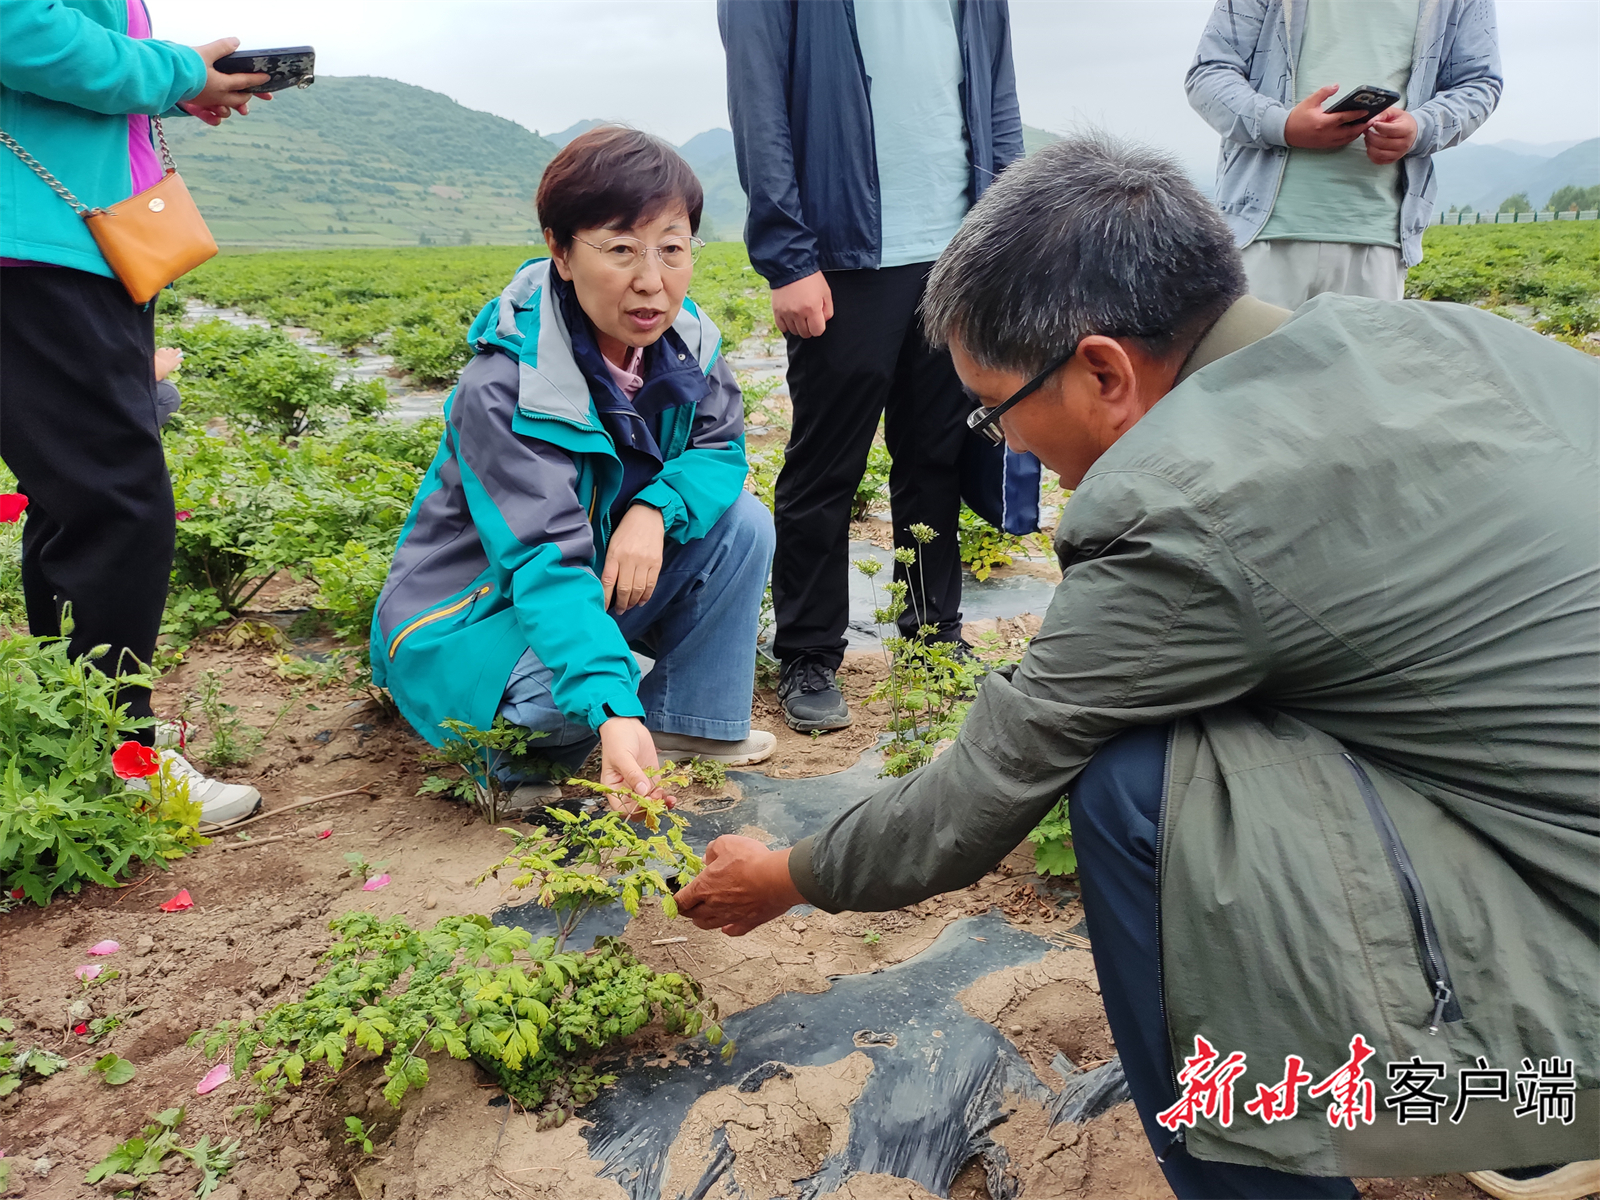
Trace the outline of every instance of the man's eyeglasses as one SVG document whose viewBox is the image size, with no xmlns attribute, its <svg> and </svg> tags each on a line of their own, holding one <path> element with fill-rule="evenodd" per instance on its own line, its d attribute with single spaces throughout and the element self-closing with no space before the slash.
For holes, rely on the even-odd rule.
<svg viewBox="0 0 1600 1200">
<path fill-rule="evenodd" d="M 1076 347 L 1051 362 L 1038 374 L 1004 402 L 991 408 L 980 407 L 969 415 L 967 422 L 969 430 L 980 433 L 997 445 L 1004 445 L 1005 435 L 998 422 L 1001 415 L 1041 388 L 1051 375 L 1068 361 L 1076 351 Z"/>
<path fill-rule="evenodd" d="M 696 237 L 677 237 L 667 239 L 657 246 L 651 247 L 632 237 L 615 237 L 598 244 L 579 237 L 574 239 L 597 250 L 607 264 L 620 271 L 631 271 L 642 265 L 647 255 L 654 254 L 663 268 L 671 270 L 688 269 L 698 258 L 704 242 Z"/>
</svg>

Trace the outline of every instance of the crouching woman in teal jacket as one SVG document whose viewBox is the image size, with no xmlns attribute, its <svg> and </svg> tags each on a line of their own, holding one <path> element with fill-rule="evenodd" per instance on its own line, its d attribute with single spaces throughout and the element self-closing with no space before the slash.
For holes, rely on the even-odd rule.
<svg viewBox="0 0 1600 1200">
<path fill-rule="evenodd" d="M 723 357 L 717 327 L 687 298 L 704 195 L 690 167 L 667 144 L 634 130 L 600 126 L 570 143 L 546 169 L 535 202 L 552 258 L 527 262 L 468 332 L 474 352 L 447 406 L 445 435 L 414 503 L 376 610 L 372 633 L 373 672 L 417 731 L 437 746 L 449 718 L 487 729 L 497 715 L 544 735 L 533 747 L 561 773 L 577 767 L 600 740 L 603 781 L 652 794 L 644 769 L 666 758 L 708 757 L 733 765 L 759 761 L 772 753 L 773 735 L 749 729 L 757 626 L 773 546 L 771 516 L 742 488 L 747 474 L 741 392 Z M 634 650 L 655 660 L 643 678 Z"/>
</svg>

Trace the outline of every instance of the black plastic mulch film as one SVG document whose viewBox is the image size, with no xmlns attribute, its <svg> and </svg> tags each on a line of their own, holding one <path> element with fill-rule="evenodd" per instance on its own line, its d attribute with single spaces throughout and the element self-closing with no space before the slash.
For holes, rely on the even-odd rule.
<svg viewBox="0 0 1600 1200">
<path fill-rule="evenodd" d="M 1119 1061 L 1082 1073 L 1059 1054 L 1053 1067 L 1065 1080 L 1059 1094 L 1047 1087 L 997 1028 L 966 1013 L 955 997 L 985 975 L 1042 959 L 1050 944 L 992 914 L 956 920 L 922 954 L 878 972 L 834 977 L 830 990 L 820 994 L 787 993 L 724 1020 L 723 1029 L 739 1046 L 731 1063 L 703 1046 L 685 1050 L 686 1061 L 663 1067 L 610 1065 L 620 1079 L 581 1112 L 590 1154 L 633 1200 L 728 1200 L 746 1195 L 733 1178 L 734 1153 L 722 1128 L 713 1133 L 711 1161 L 699 1181 L 675 1181 L 669 1196 L 661 1190 L 667 1159 L 684 1118 L 700 1096 L 729 1085 L 751 1093 L 790 1068 L 830 1065 L 858 1051 L 868 1054 L 874 1066 L 851 1110 L 848 1147 L 795 1186 L 799 1200 L 828 1195 L 854 1174 L 881 1173 L 906 1178 L 943 1197 L 963 1164 L 981 1155 L 993 1200 L 1009 1200 L 1016 1195 L 1007 1155 L 989 1132 L 1007 1118 L 1006 1096 L 1031 1098 L 1047 1106 L 1054 1121 L 1084 1122 L 1129 1098 Z M 776 844 L 791 844 L 880 787 L 877 756 L 868 752 L 853 768 L 828 776 L 785 781 L 747 772 L 730 773 L 744 798 L 719 806 L 714 802 L 693 817 L 687 835 L 698 851 L 718 835 L 753 826 L 770 832 Z M 545 910 L 526 905 L 498 911 L 497 920 L 550 933 Z M 574 944 L 589 945 L 594 936 L 619 933 L 627 915 L 619 910 L 575 931 Z"/>
</svg>

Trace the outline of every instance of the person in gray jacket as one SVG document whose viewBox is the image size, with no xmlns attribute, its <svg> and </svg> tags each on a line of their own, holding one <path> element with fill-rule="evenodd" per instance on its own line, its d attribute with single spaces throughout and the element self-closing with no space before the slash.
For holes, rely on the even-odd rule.
<svg viewBox="0 0 1600 1200">
<path fill-rule="evenodd" d="M 1177 1196 L 1356 1196 L 1348 1177 L 1514 1169 L 1600 1158 L 1600 428 L 1600 362 L 1513 323 L 1467 306 L 1321 295 L 1292 313 L 1250 297 L 1228 227 L 1171 160 L 1089 136 L 1051 145 L 1008 171 L 969 215 L 930 277 L 923 322 L 982 405 L 972 420 L 1036 454 L 1073 491 L 1055 538 L 1064 577 L 1021 665 L 987 676 L 958 737 L 942 755 L 786 850 L 723 836 L 677 904 L 697 925 L 739 935 L 802 901 L 826 910 L 887 911 L 972 884 L 1010 852 L 1066 792 L 1101 994 L 1135 1104 Z"/>
<path fill-rule="evenodd" d="M 1421 236 L 1430 219 L 1436 185 L 1431 155 L 1465 141 L 1495 110 L 1502 90 L 1494 0 L 1218 0 L 1184 84 L 1192 107 L 1222 136 L 1215 198 L 1241 247 L 1253 296 L 1293 309 L 1322 291 L 1400 300 L 1407 268 L 1422 260 Z M 1385 87 L 1403 97 L 1399 103 L 1377 114 L 1323 112 L 1325 103 L 1364 84 Z"/>
</svg>

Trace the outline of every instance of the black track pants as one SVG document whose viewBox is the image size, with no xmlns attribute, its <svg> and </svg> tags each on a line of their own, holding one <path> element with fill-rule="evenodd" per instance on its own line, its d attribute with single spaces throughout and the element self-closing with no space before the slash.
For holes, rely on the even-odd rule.
<svg viewBox="0 0 1600 1200">
<path fill-rule="evenodd" d="M 71 603 L 73 626 L 69 646 L 75 655 L 105 643 L 111 650 L 96 663 L 110 673 L 125 651 L 143 664 L 151 660 L 164 608 L 174 549 L 174 502 L 158 431 L 153 372 L 154 305 L 137 306 L 117 280 L 67 268 L 4 267 L 0 269 L 0 455 L 29 500 L 23 542 L 23 581 L 30 631 L 37 635 L 58 635 L 60 606 Z M 127 688 L 120 695 L 134 717 L 151 715 L 148 689 Z"/>
<path fill-rule="evenodd" d="M 826 272 L 836 311 L 822 336 L 806 339 L 788 335 L 788 381 L 795 417 L 775 495 L 776 548 L 772 584 L 776 622 L 775 651 L 780 660 L 810 655 L 835 668 L 842 659 L 848 615 L 848 533 L 850 510 L 881 415 L 885 418 L 885 440 L 893 461 L 889 487 L 896 545 L 917 548 L 920 565 L 895 573 L 912 584 L 902 630 L 912 633 L 919 623 L 935 624 L 944 638 L 960 636 L 961 573 L 957 537 L 960 496 L 959 462 L 970 409 L 947 352 L 933 350 L 923 338 L 916 312 L 931 262 L 885 269 Z M 926 524 L 939 535 L 931 543 L 918 545 L 908 532 L 912 524 Z"/>
</svg>

